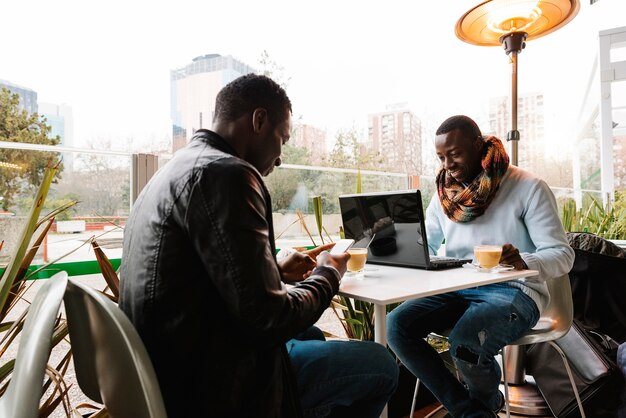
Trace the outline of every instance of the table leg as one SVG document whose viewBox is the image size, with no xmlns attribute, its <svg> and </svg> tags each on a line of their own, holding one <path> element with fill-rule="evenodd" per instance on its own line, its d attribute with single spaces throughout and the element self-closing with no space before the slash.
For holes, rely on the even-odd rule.
<svg viewBox="0 0 626 418">
<path fill-rule="evenodd" d="M 374 332 L 375 342 L 379 343 L 386 347 L 387 346 L 386 331 L 386 305 L 380 304 L 374 304 Z M 387 418 L 388 414 L 387 407 L 382 411 L 381 418 Z"/>
<path fill-rule="evenodd" d="M 387 347 L 386 330 L 386 305 L 378 304 L 374 304 L 374 332 L 375 342 L 379 343 Z"/>
</svg>

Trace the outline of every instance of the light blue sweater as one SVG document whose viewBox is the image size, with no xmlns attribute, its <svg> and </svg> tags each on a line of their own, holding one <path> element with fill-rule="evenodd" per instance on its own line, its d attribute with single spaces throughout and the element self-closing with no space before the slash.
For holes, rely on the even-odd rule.
<svg viewBox="0 0 626 418">
<path fill-rule="evenodd" d="M 467 223 L 452 222 L 444 213 L 436 192 L 428 207 L 426 214 L 426 226 L 430 252 L 435 254 L 445 238 L 446 256 L 466 258 L 473 258 L 473 245 L 488 244 L 502 245 L 509 243 L 517 248 L 529 269 L 540 271 L 538 277 L 518 279 L 507 283 L 521 289 L 535 301 L 540 312 L 547 306 L 549 297 L 545 280 L 566 275 L 572 267 L 574 259 L 574 251 L 568 244 L 566 236 L 558 216 L 555 197 L 545 182 L 527 171 L 511 165 L 505 174 L 495 197 L 483 215 Z"/>
</svg>

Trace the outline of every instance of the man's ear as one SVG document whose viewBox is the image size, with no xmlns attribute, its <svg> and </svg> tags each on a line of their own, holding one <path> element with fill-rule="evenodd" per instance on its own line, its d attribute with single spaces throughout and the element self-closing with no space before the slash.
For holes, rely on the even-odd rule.
<svg viewBox="0 0 626 418">
<path fill-rule="evenodd" d="M 475 138 L 474 144 L 474 148 L 475 148 L 477 152 L 481 153 L 485 144 L 483 137 L 479 136 Z"/>
<path fill-rule="evenodd" d="M 266 109 L 262 108 L 258 108 L 253 111 L 252 117 L 253 129 L 255 133 L 259 133 L 268 122 L 268 114 Z"/>
</svg>

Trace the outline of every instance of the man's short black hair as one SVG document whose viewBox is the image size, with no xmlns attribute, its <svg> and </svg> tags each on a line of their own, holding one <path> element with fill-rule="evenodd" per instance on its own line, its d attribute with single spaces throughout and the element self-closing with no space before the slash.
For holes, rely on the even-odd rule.
<svg viewBox="0 0 626 418">
<path fill-rule="evenodd" d="M 263 108 L 267 110 L 269 120 L 274 124 L 279 123 L 284 117 L 286 111 L 292 112 L 291 102 L 284 89 L 267 76 L 250 73 L 234 80 L 225 86 L 218 94 L 216 98 L 215 111 L 213 120 L 233 121 L 245 114 L 259 108 Z"/>
<path fill-rule="evenodd" d="M 478 137 L 482 137 L 481 131 L 475 121 L 468 117 L 464 115 L 456 115 L 451 117 L 450 117 L 443 122 L 436 131 L 436 135 L 446 134 L 456 129 L 458 129 L 463 133 L 465 137 L 472 140 Z"/>
</svg>

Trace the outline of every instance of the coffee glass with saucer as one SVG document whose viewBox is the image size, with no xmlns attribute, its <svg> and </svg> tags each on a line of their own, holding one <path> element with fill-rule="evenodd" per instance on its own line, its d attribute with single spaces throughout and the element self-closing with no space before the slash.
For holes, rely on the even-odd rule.
<svg viewBox="0 0 626 418">
<path fill-rule="evenodd" d="M 480 271 L 485 271 L 490 272 L 507 270 L 507 266 L 501 265 L 499 264 L 502 253 L 502 245 L 476 245 L 474 248 L 474 255 L 475 263 L 472 264 Z"/>
</svg>

